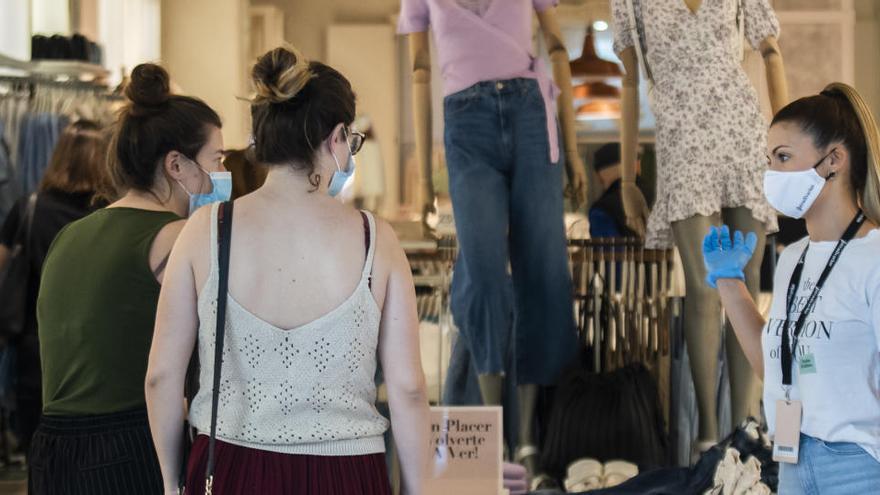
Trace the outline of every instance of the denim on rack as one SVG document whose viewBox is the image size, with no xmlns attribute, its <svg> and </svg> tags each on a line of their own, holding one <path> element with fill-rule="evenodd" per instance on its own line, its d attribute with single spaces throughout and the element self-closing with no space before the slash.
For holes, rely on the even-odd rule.
<svg viewBox="0 0 880 495">
<path fill-rule="evenodd" d="M 68 123 L 68 118 L 62 115 L 50 113 L 27 114 L 22 121 L 19 137 L 18 155 L 16 160 L 19 180 L 22 194 L 29 194 L 35 190 L 42 178 L 61 133 Z"/>
<path fill-rule="evenodd" d="M 454 319 L 472 354 L 477 373 L 503 373 L 508 352 L 516 352 L 517 383 L 551 385 L 575 355 L 576 338 L 572 308 L 572 291 L 563 218 L 562 163 L 550 164 L 545 107 L 537 82 L 531 78 L 482 82 L 444 98 L 445 149 L 460 252 L 453 276 L 451 302 Z"/>
<path fill-rule="evenodd" d="M 795 465 L 780 462 L 779 495 L 840 495 L 880 493 L 880 462 L 855 443 L 827 442 L 802 434 L 800 440 L 799 462 Z"/>
<path fill-rule="evenodd" d="M 18 155 L 17 151 L 19 140 L 21 125 L 24 117 L 28 112 L 30 101 L 30 93 L 14 92 L 0 96 L 0 120 L 4 125 L 4 132 L 2 135 L 5 139 L 9 152 L 9 157 L 13 162 L 13 168 L 17 171 L 15 160 Z"/>
<path fill-rule="evenodd" d="M 5 141 L 4 137 L 5 124 L 0 120 L 0 225 L 4 224 L 6 216 L 19 196 L 18 184 L 16 180 L 9 149 Z"/>
</svg>

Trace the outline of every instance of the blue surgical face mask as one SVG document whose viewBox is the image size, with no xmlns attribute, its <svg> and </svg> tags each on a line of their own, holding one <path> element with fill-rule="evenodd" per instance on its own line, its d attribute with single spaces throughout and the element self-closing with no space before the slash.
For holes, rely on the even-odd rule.
<svg viewBox="0 0 880 495">
<path fill-rule="evenodd" d="M 328 193 L 331 197 L 335 197 L 342 191 L 344 187 L 354 174 L 356 166 L 356 163 L 350 151 L 345 171 L 341 168 L 338 160 L 331 148 L 331 154 L 337 166 L 337 171 L 334 172 L 331 178 L 328 189 Z M 348 145 L 348 137 L 346 137 L 346 142 Z"/>
<path fill-rule="evenodd" d="M 210 181 L 212 185 L 212 190 L 208 193 L 190 193 L 182 183 L 178 181 L 180 185 L 189 196 L 189 217 L 199 208 L 211 203 L 228 201 L 231 197 L 232 189 L 232 177 L 231 172 L 206 172 L 197 162 L 190 160 L 204 173 L 209 176 Z"/>
</svg>

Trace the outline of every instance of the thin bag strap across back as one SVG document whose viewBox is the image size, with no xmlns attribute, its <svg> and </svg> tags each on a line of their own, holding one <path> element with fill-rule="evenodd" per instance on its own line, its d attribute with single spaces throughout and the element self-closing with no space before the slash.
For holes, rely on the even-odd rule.
<svg viewBox="0 0 880 495">
<path fill-rule="evenodd" d="M 224 339 L 226 308 L 228 289 L 229 266 L 232 222 L 233 218 L 233 202 L 224 202 L 219 205 L 217 217 L 219 272 L 217 302 L 215 346 L 210 433 L 206 474 L 205 495 L 211 495 L 215 465 L 215 452 L 217 419 Z"/>
<path fill-rule="evenodd" d="M 35 192 L 29 196 L 27 207 L 26 209 L 25 228 L 25 241 L 28 245 L 30 243 L 32 232 L 33 221 L 37 200 L 37 193 Z"/>
<path fill-rule="evenodd" d="M 22 246 L 25 250 L 30 242 L 33 220 L 37 199 L 37 193 L 33 192 L 29 197 L 24 209 L 19 212 L 19 224 L 15 232 L 14 243 Z"/>
</svg>

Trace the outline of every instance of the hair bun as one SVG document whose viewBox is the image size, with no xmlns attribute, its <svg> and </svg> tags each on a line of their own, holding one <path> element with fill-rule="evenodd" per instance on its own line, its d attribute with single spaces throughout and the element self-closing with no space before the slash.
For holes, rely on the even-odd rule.
<svg viewBox="0 0 880 495">
<path fill-rule="evenodd" d="M 316 75 L 312 70 L 310 62 L 306 59 L 294 48 L 278 47 L 268 52 L 259 58 L 252 71 L 252 79 L 256 94 L 252 102 L 256 104 L 268 103 L 273 104 L 286 102 L 296 97 Z"/>
<path fill-rule="evenodd" d="M 135 105 L 146 107 L 154 107 L 162 105 L 170 99 L 170 78 L 166 70 L 158 65 L 149 63 L 137 65 L 132 72 L 130 81 L 128 85 L 125 89 L 125 96 Z"/>
</svg>

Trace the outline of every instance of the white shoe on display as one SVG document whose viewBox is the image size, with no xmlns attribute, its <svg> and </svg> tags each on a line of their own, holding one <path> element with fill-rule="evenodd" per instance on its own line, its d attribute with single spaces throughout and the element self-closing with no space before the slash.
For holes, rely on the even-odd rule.
<svg viewBox="0 0 880 495">
<path fill-rule="evenodd" d="M 603 487 L 608 488 L 620 485 L 639 474 L 639 469 L 635 464 L 624 461 L 608 461 L 604 467 L 604 482 Z"/>
<path fill-rule="evenodd" d="M 604 484 L 604 467 L 601 462 L 594 459 L 582 459 L 570 464 L 567 470 L 567 476 L 564 485 L 567 492 L 579 492 L 603 488 Z"/>
</svg>

